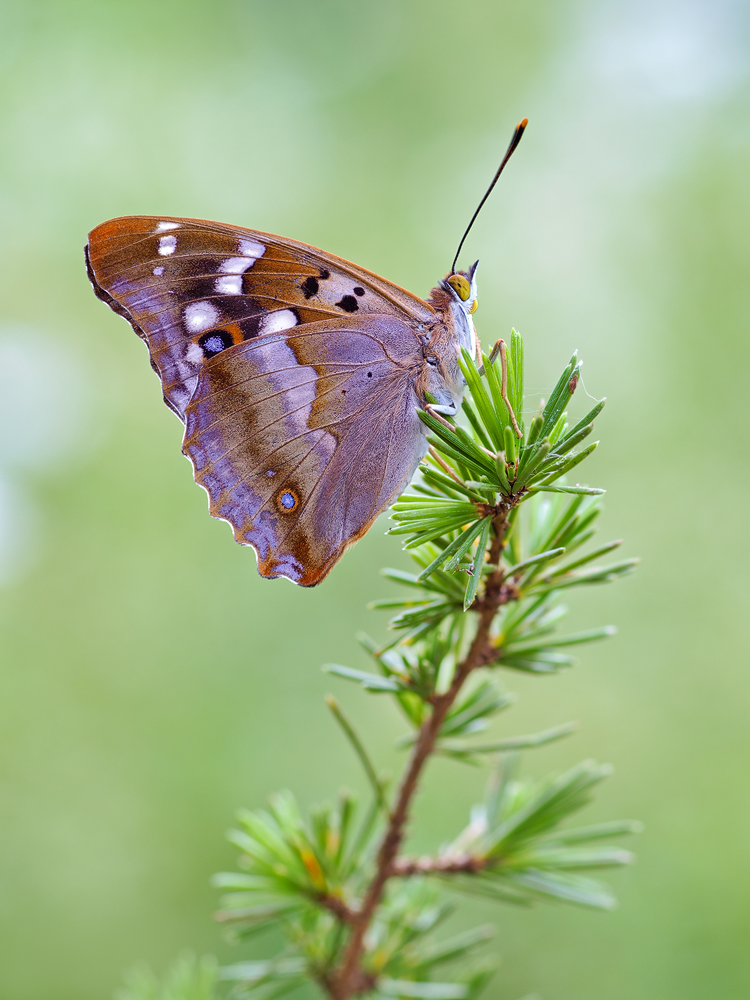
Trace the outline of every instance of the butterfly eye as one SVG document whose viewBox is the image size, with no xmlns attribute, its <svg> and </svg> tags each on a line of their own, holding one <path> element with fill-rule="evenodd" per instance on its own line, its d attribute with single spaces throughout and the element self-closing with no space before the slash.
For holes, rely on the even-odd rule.
<svg viewBox="0 0 750 1000">
<path fill-rule="evenodd" d="M 463 275 L 454 273 L 447 279 L 448 283 L 454 290 L 462 301 L 467 301 L 471 293 L 471 285 L 467 278 Z"/>
</svg>

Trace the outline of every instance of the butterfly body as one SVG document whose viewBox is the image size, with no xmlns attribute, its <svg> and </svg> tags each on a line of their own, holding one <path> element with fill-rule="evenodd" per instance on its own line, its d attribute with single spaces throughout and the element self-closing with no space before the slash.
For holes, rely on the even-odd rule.
<svg viewBox="0 0 750 1000">
<path fill-rule="evenodd" d="M 91 231 L 86 252 L 88 271 L 96 294 L 130 322 L 149 348 L 151 363 L 161 380 L 165 402 L 185 424 L 183 450 L 193 464 L 196 480 L 208 491 L 211 514 L 231 523 L 236 540 L 257 550 L 259 572 L 266 577 L 284 576 L 307 587 L 318 583 L 409 482 L 427 445 L 416 410 L 429 400 L 446 413 L 457 412 L 464 386 L 457 359 L 461 346 L 474 353 L 476 336 L 470 314 L 476 305 L 475 269 L 450 275 L 424 300 L 356 265 L 308 245 L 269 234 L 201 220 L 136 216 L 111 220 Z"/>
</svg>

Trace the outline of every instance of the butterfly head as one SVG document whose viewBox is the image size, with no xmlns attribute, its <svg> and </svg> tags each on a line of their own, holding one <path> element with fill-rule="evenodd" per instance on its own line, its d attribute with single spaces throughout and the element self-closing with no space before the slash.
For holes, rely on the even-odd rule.
<svg viewBox="0 0 750 1000">
<path fill-rule="evenodd" d="M 477 307 L 477 292 L 476 273 L 478 261 L 467 271 L 453 271 L 440 282 L 437 288 L 433 289 L 430 299 L 431 304 L 443 315 L 445 322 L 459 348 L 464 348 L 474 357 L 476 356 L 477 342 L 472 316 Z"/>
<path fill-rule="evenodd" d="M 452 296 L 457 305 L 468 315 L 472 314 L 476 311 L 478 304 L 477 295 L 476 272 L 478 265 L 478 261 L 473 264 L 468 272 L 462 271 L 453 272 L 445 279 L 443 286 Z"/>
<path fill-rule="evenodd" d="M 472 357 L 476 357 L 477 339 L 472 318 L 477 302 L 476 263 L 467 271 L 453 271 L 432 290 L 430 302 L 441 319 L 423 345 L 424 365 L 418 390 L 421 398 L 429 399 L 440 413 L 454 414 L 460 405 L 465 385 L 465 381 L 458 363 L 458 356 L 462 348 L 468 351 Z"/>
</svg>

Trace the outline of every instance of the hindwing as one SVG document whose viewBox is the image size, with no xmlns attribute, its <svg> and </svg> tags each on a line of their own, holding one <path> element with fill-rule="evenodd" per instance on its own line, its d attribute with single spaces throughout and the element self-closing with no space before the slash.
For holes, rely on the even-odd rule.
<svg viewBox="0 0 750 1000">
<path fill-rule="evenodd" d="M 319 583 L 351 543 L 359 539 L 411 478 L 426 445 L 418 417 L 415 384 L 423 361 L 412 331 L 406 323 L 391 317 L 361 317 L 325 321 L 236 345 L 205 364 L 189 407 L 183 449 L 193 463 L 196 479 L 208 492 L 211 514 L 231 523 L 237 542 L 254 546 L 262 576 L 285 576 L 306 587 Z"/>
</svg>

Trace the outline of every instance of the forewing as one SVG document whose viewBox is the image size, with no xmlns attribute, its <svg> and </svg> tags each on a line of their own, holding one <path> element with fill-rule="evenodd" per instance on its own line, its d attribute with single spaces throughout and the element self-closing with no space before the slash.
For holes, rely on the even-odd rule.
<svg viewBox="0 0 750 1000">
<path fill-rule="evenodd" d="M 238 344 L 311 323 L 377 314 L 398 317 L 416 328 L 434 321 L 434 311 L 428 304 L 403 289 L 347 261 L 308 245 L 257 231 L 200 220 L 139 216 L 109 220 L 91 231 L 86 251 L 89 274 L 98 296 L 129 321 L 148 346 L 152 365 L 161 379 L 165 401 L 183 419 L 205 361 Z"/>
<path fill-rule="evenodd" d="M 366 532 L 378 515 L 408 483 L 421 456 L 424 440 L 416 410 L 418 402 L 414 386 L 423 359 L 412 327 L 396 318 L 362 316 L 310 324 L 286 333 L 262 337 L 234 346 L 206 363 L 186 413 L 187 425 L 183 449 L 193 462 L 196 479 L 208 492 L 211 514 L 232 524 L 236 540 L 257 551 L 259 572 L 266 577 L 285 576 L 308 587 L 321 581 L 349 546 Z"/>
</svg>

